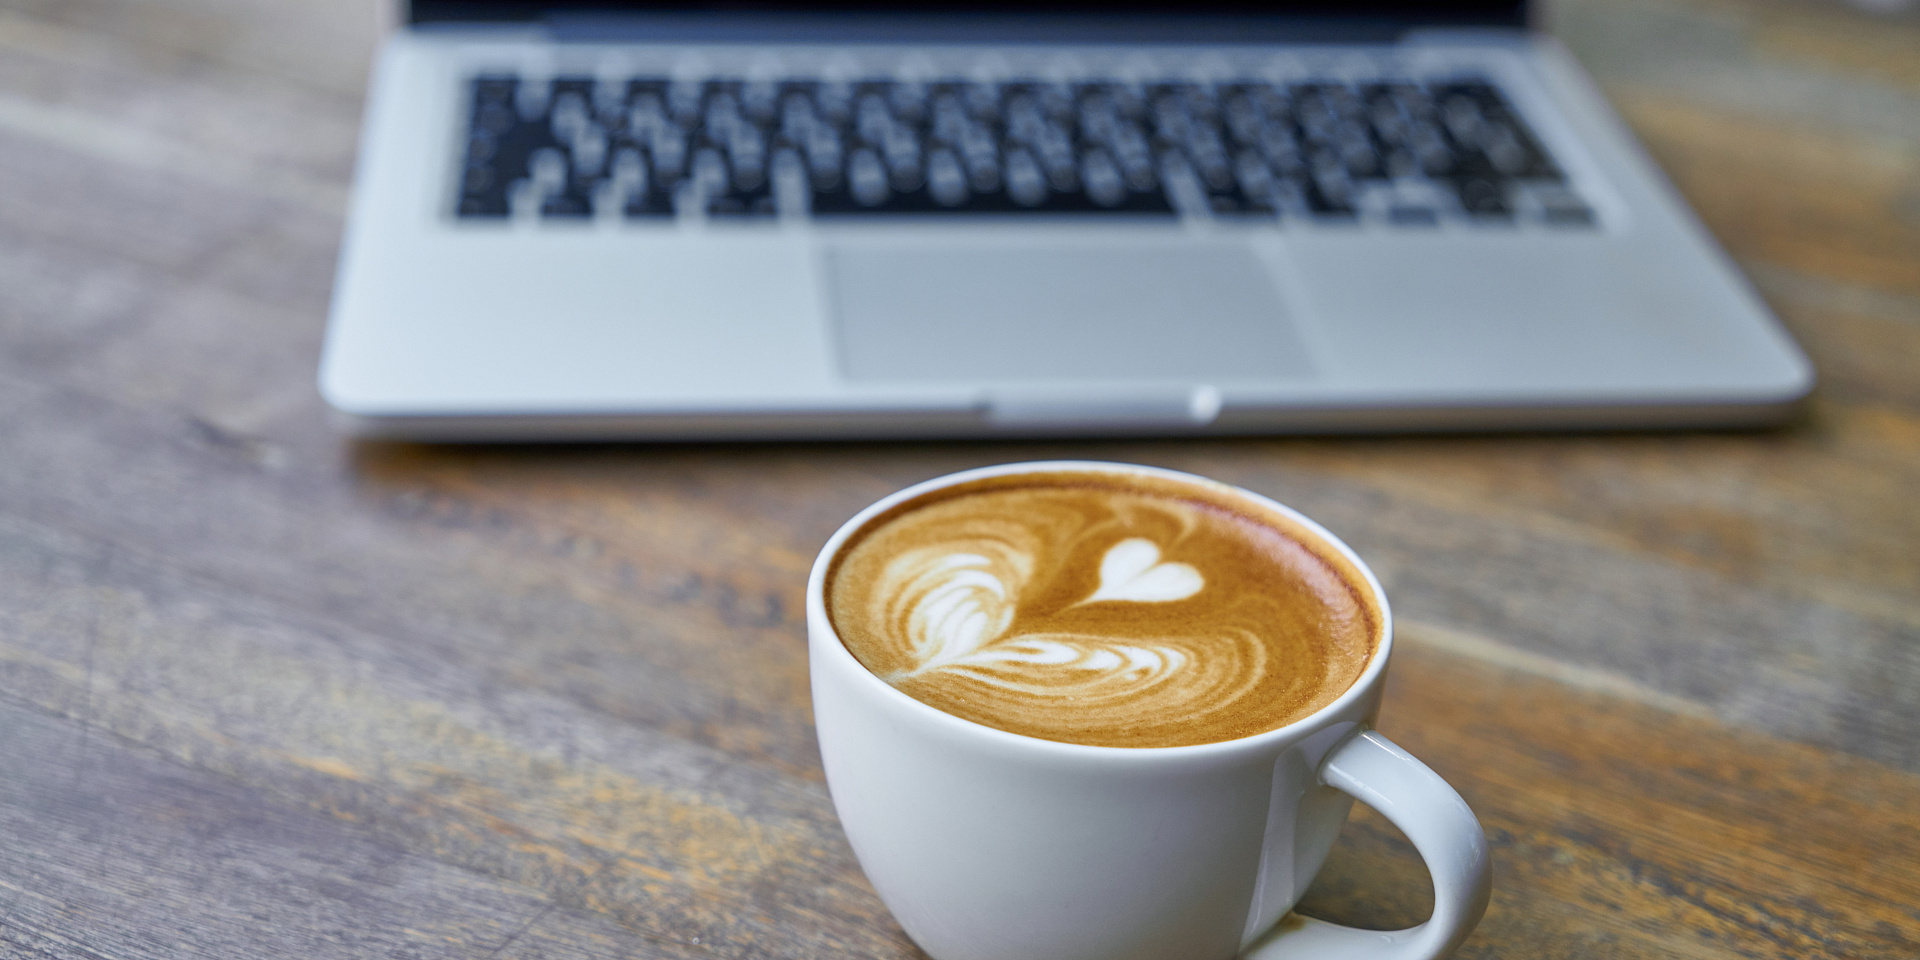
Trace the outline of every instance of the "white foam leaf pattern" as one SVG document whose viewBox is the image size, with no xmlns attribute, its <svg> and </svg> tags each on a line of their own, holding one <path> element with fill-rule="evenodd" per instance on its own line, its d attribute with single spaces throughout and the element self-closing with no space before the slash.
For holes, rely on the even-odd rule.
<svg viewBox="0 0 1920 960">
<path fill-rule="evenodd" d="M 1142 538 L 1129 538 L 1113 545 L 1105 554 L 1100 569 L 1101 585 L 1083 603 L 1106 601 L 1167 602 L 1186 599 L 1199 592 L 1204 586 L 1204 578 L 1191 564 L 1161 561 L 1161 550 L 1153 541 Z"/>
<path fill-rule="evenodd" d="M 996 638 L 1008 627 L 1014 612 L 1007 586 L 992 570 L 992 560 L 979 554 L 959 553 L 943 557 L 915 578 L 911 590 L 919 596 L 912 611 L 912 634 L 920 671 L 963 661 Z"/>
<path fill-rule="evenodd" d="M 1097 637 L 1062 634 L 1004 636 L 1015 615 L 1014 591 L 992 557 L 964 551 L 917 564 L 920 569 L 909 577 L 904 594 L 911 599 L 908 630 L 916 664 L 907 676 L 954 668 L 996 685 L 1018 685 L 1017 678 L 1000 671 L 1037 667 L 1104 676 L 1133 683 L 1150 682 L 1186 665 L 1188 656 L 1172 646 L 1125 644 Z M 1162 602 L 1189 598 L 1202 588 L 1205 580 L 1191 564 L 1161 562 L 1160 547 L 1145 538 L 1130 538 L 1109 548 L 1101 565 L 1101 586 L 1083 603 L 1106 600 Z"/>
</svg>

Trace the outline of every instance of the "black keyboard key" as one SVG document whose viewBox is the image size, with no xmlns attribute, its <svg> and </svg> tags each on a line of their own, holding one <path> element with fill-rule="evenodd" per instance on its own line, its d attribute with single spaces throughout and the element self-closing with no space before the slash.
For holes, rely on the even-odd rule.
<svg viewBox="0 0 1920 960">
<path fill-rule="evenodd" d="M 1357 211 L 1352 202 L 1351 194 L 1336 190 L 1330 190 L 1318 181 L 1309 181 L 1304 187 L 1304 198 L 1309 213 L 1315 217 L 1340 220 L 1349 220 L 1357 217 Z"/>
<path fill-rule="evenodd" d="M 1443 124 L 1476 173 L 1491 172 L 1503 177 L 1561 181 L 1565 176 L 1550 159 L 1533 134 L 1496 88 L 1483 81 L 1467 81 L 1438 85 L 1434 89 L 1434 99 L 1438 103 Z"/>
<path fill-rule="evenodd" d="M 458 215 L 464 218 L 506 218 L 511 213 L 510 208 L 503 192 L 469 192 L 463 194 L 458 202 L 457 211 Z"/>
<path fill-rule="evenodd" d="M 588 197 L 572 190 L 548 196 L 541 204 L 540 211 L 543 216 L 553 218 L 577 219 L 591 217 L 593 213 L 592 204 Z"/>
<path fill-rule="evenodd" d="M 1466 178 L 1455 181 L 1454 185 L 1463 210 L 1475 219 L 1488 220 L 1507 220 L 1512 218 L 1512 209 L 1508 201 L 1506 189 L 1496 180 L 1484 178 Z"/>
<path fill-rule="evenodd" d="M 650 177 L 645 161 L 640 150 L 631 146 L 624 146 L 615 152 L 608 165 L 609 173 L 604 186 L 606 202 L 616 205 L 622 215 L 632 218 L 669 217 L 675 213 L 671 195 Z"/>
<path fill-rule="evenodd" d="M 965 202 L 969 195 L 968 178 L 959 158 L 949 148 L 938 148 L 929 157 L 927 167 L 927 184 L 929 194 L 939 206 L 950 208 L 956 207 Z"/>
<path fill-rule="evenodd" d="M 1099 207 L 1114 208 L 1125 202 L 1128 195 L 1127 183 L 1119 165 L 1105 148 L 1095 147 L 1085 153 L 1081 162 L 1082 182 L 1087 197 Z"/>
<path fill-rule="evenodd" d="M 1048 185 L 1039 163 L 1026 147 L 1016 147 L 1007 154 L 1005 169 L 1006 191 L 1009 198 L 1021 207 L 1036 208 L 1045 201 L 1049 193 Z"/>
<path fill-rule="evenodd" d="M 482 76 L 474 80 L 460 193 L 455 205 L 457 216 L 477 218 L 504 218 L 511 214 L 510 194 L 512 174 L 505 171 L 525 171 L 526 157 L 539 141 L 519 133 L 520 119 L 516 108 L 520 82 L 514 77 Z"/>
<path fill-rule="evenodd" d="M 855 151 L 849 160 L 846 174 L 849 185 L 848 194 L 860 207 L 873 208 L 882 205 L 892 194 L 885 168 L 878 154 L 870 148 L 864 147 Z"/>
<path fill-rule="evenodd" d="M 783 89 L 779 82 L 764 78 L 757 78 L 741 84 L 738 93 L 742 111 L 754 124 L 767 125 L 773 122 L 781 100 Z"/>
</svg>

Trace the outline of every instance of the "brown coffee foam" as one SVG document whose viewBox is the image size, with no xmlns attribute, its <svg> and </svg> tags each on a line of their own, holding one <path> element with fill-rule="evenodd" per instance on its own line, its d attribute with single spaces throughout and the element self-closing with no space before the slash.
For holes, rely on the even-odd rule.
<svg viewBox="0 0 1920 960">
<path fill-rule="evenodd" d="M 970 721 L 1042 739 L 1107 746 L 1160 747 L 1223 741 L 1277 728 L 1319 710 L 1357 681 L 1377 646 L 1380 620 L 1360 572 L 1336 550 L 1286 516 L 1212 487 L 1143 474 L 1061 471 L 997 476 L 948 487 L 892 508 L 863 526 L 838 553 L 826 577 L 828 615 L 846 647 L 867 669 L 917 700 Z M 1197 592 L 1177 600 L 1087 600 L 1102 585 L 1101 564 L 1117 543 L 1142 539 L 1158 546 L 1160 564 L 1190 565 L 1205 583 Z"/>
</svg>

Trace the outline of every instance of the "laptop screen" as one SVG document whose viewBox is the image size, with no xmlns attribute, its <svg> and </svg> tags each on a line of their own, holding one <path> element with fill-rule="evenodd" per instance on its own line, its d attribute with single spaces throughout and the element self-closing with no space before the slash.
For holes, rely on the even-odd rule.
<svg viewBox="0 0 1920 960">
<path fill-rule="evenodd" d="M 414 23 L 461 21 L 531 21 L 568 15 L 669 14 L 829 14 L 833 13 L 962 15 L 975 14 L 1014 14 L 1033 17 L 1082 16 L 1112 17 L 1146 15 L 1303 21 L 1364 21 L 1402 26 L 1519 26 L 1525 22 L 1525 0 L 1270 0 L 1256 4 L 1247 0 L 1094 0 L 944 0 L 938 3 L 902 3 L 897 0 L 410 0 L 409 19 Z"/>
</svg>

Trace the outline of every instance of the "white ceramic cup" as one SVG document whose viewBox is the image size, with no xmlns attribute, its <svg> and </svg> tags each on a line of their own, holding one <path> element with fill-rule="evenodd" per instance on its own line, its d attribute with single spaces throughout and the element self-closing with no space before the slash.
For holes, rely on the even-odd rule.
<svg viewBox="0 0 1920 960">
<path fill-rule="evenodd" d="M 1134 465 L 1046 461 L 965 471 L 907 488 L 862 510 L 830 538 L 812 568 L 806 597 L 814 712 L 828 786 L 850 843 L 873 886 L 911 938 L 937 960 L 1221 960 L 1243 954 L 1251 960 L 1367 958 L 1372 960 L 1430 960 L 1450 954 L 1482 916 L 1490 891 L 1486 840 L 1476 817 L 1453 789 L 1422 763 L 1373 730 L 1391 647 L 1391 614 L 1378 580 L 1353 551 L 1313 521 L 1267 498 L 1194 475 Z M 906 696 L 866 670 L 843 645 L 826 614 L 825 581 L 833 558 L 863 525 L 902 503 L 944 487 L 990 476 L 1033 471 L 1151 474 L 1222 492 L 1291 518 L 1353 563 L 1381 616 L 1376 651 L 1357 682 L 1324 709 L 1287 726 L 1238 740 L 1164 748 L 1115 748 L 1040 740 L 965 721 Z M 1399 932 L 1356 929 L 1289 914 L 1326 858 L 1355 798 L 1378 810 L 1411 840 L 1432 873 L 1436 907 L 1428 922 Z"/>
</svg>

